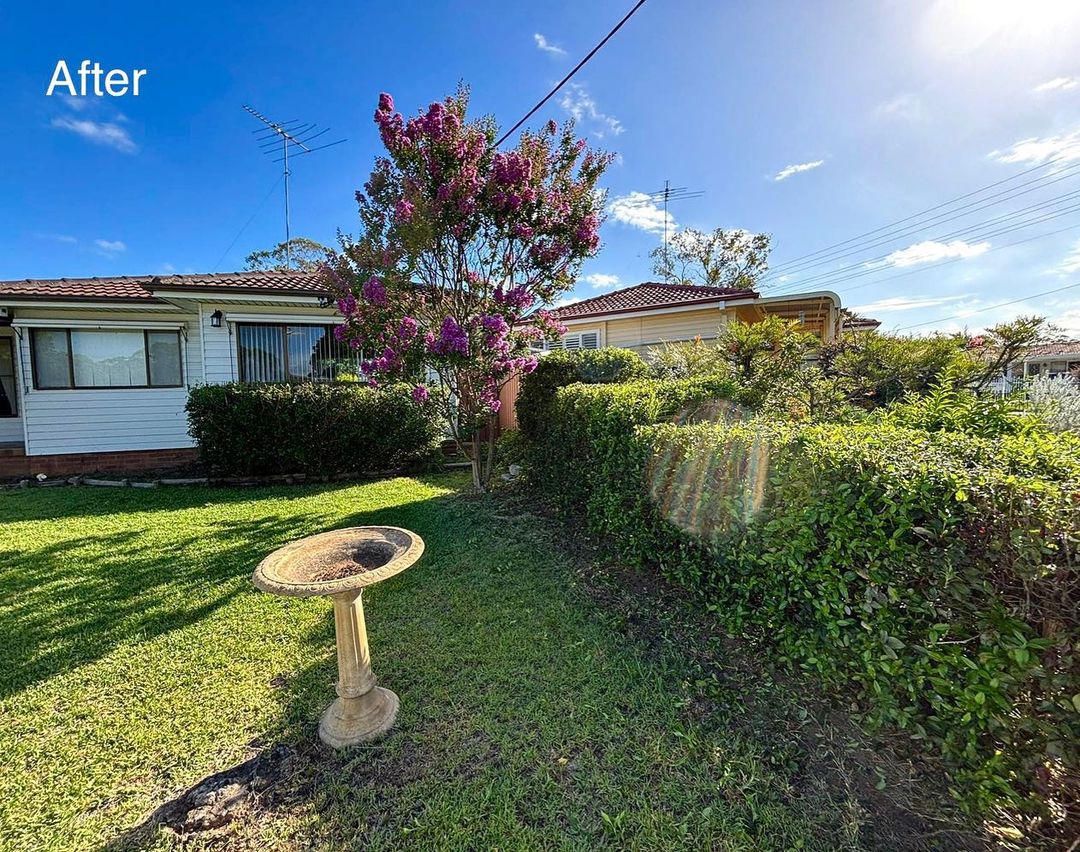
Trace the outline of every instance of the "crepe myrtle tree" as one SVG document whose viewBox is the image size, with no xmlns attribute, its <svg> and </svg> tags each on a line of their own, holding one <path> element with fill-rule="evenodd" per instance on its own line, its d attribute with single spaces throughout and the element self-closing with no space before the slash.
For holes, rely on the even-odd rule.
<svg viewBox="0 0 1080 852">
<path fill-rule="evenodd" d="M 491 118 L 467 119 L 468 91 L 463 90 L 407 120 L 396 110 L 390 94 L 381 94 L 374 116 L 385 150 L 357 199 L 362 228 L 358 237 L 342 236 L 340 250 L 331 253 L 324 274 L 345 321 L 335 332 L 364 353 L 363 369 L 372 382 L 424 378 L 412 391 L 416 404 L 436 407 L 459 447 L 471 461 L 474 486 L 485 489 L 491 479 L 500 390 L 515 373 L 532 371 L 537 363 L 533 347 L 544 339 L 556 339 L 566 331 L 544 307 L 572 288 L 582 262 L 598 252 L 604 197 L 596 185 L 611 156 L 590 150 L 568 123 L 561 128 L 551 121 L 539 132 L 524 132 L 513 151 L 495 151 L 496 126 Z"/>
</svg>

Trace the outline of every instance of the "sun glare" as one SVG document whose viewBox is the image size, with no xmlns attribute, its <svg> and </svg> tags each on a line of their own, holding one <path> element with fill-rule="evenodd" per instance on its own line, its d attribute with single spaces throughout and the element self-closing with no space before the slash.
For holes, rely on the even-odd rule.
<svg viewBox="0 0 1080 852">
<path fill-rule="evenodd" d="M 1080 0 L 958 0 L 934 0 L 925 21 L 927 34 L 932 45 L 945 53 L 966 53 L 980 48 L 991 42 L 998 42 L 1015 47 L 1027 47 L 1050 38 L 1056 40 L 1066 32 L 1076 30 L 1080 24 Z"/>
</svg>

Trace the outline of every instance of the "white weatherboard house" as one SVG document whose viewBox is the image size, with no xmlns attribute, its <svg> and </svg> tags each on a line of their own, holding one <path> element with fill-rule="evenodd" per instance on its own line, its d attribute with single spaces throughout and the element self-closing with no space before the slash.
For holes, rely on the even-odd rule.
<svg viewBox="0 0 1080 852">
<path fill-rule="evenodd" d="M 173 467 L 195 458 L 184 409 L 189 387 L 233 381 L 329 380 L 342 361 L 355 360 L 347 347 L 334 341 L 331 328 L 339 320 L 314 272 L 262 273 L 4 281 L 0 290 L 0 478 L 99 470 L 130 470 Z"/>
</svg>

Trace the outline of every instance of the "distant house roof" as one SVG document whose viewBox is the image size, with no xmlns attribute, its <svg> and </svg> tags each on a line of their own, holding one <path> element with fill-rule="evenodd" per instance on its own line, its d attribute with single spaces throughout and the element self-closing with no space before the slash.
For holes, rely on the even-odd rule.
<svg viewBox="0 0 1080 852">
<path fill-rule="evenodd" d="M 1059 356 L 1067 356 L 1080 355 L 1080 340 L 1073 340 L 1033 346 L 1027 349 L 1024 355 L 1025 360 L 1051 358 Z"/>
<path fill-rule="evenodd" d="M 40 279 L 0 281 L 0 302 L 4 297 L 40 301 L 110 301 L 129 302 L 154 301 L 154 293 L 158 291 L 233 292 L 270 293 L 284 295 L 324 295 L 328 291 L 316 272 L 287 271 L 283 272 L 245 272 L 181 275 Z"/>
<path fill-rule="evenodd" d="M 744 298 L 753 299 L 758 297 L 758 293 L 751 289 L 739 288 L 723 288 L 653 282 L 646 282 L 560 307 L 551 312 L 560 319 L 564 320 L 675 307 L 703 305 Z"/>
</svg>

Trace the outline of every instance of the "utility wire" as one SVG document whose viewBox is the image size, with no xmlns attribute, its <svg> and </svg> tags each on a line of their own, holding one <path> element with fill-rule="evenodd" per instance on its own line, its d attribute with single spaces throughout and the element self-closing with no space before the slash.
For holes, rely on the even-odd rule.
<svg viewBox="0 0 1080 852">
<path fill-rule="evenodd" d="M 807 258 L 815 257 L 832 249 L 844 246 L 923 216 L 934 211 L 974 196 L 993 188 L 1049 166 L 1061 160 L 1063 155 L 1061 155 L 1013 175 L 951 199 L 921 211 L 842 241 L 827 246 L 821 249 L 794 258 L 781 264 L 778 268 L 785 268 Z"/>
<path fill-rule="evenodd" d="M 273 185 L 256 208 L 251 216 L 238 232 L 229 245 L 219 258 L 212 269 L 212 273 L 216 273 L 221 263 L 232 249 L 242 235 L 255 219 L 284 178 L 284 175 L 279 175 Z"/>
<path fill-rule="evenodd" d="M 606 44 L 639 9 L 647 0 L 639 0 L 630 10 L 615 26 L 559 83 L 520 120 L 496 142 L 494 147 L 497 148 L 541 108 Z"/>
<path fill-rule="evenodd" d="M 863 251 L 886 244 L 900 238 L 916 234 L 934 224 L 942 224 L 962 218 L 1024 195 L 1034 192 L 1073 176 L 1080 167 L 1078 163 L 1050 181 L 1046 175 L 988 197 L 934 216 L 901 230 L 886 234 L 872 241 L 865 241 L 849 249 L 831 252 L 817 260 L 800 263 L 791 262 L 772 268 L 769 272 L 768 278 L 774 279 L 780 275 L 791 275 L 862 253 Z M 1039 181 L 1044 181 L 1041 185 L 1017 191 Z M 1003 195 L 1007 196 L 996 201 L 990 201 Z"/>
<path fill-rule="evenodd" d="M 896 328 L 894 331 L 901 331 L 925 326 L 954 319 L 961 319 L 973 314 L 980 313 L 1042 297 L 1065 291 L 1080 286 L 1080 280 L 1071 284 L 1051 290 L 1029 295 L 1021 298 L 996 304 L 959 314 L 939 318 Z"/>
<path fill-rule="evenodd" d="M 1080 209 L 1078 204 L 1054 211 L 1050 209 L 1066 202 L 1077 202 L 1080 189 L 1044 202 L 930 238 L 931 242 L 940 242 L 961 237 L 973 240 L 983 240 L 1008 234 L 1067 215 Z M 821 273 L 787 284 L 780 290 L 774 291 L 777 295 L 798 290 L 808 284 L 822 282 L 822 286 L 872 274 L 880 271 L 880 267 L 866 268 L 872 264 L 880 264 L 892 256 L 891 252 L 861 261 L 855 269 L 850 267 Z M 1008 227 L 997 227 L 1012 222 Z M 1025 219 L 1016 223 L 1012 220 Z"/>
<path fill-rule="evenodd" d="M 921 265 L 914 269 L 904 272 L 865 282 L 849 287 L 837 289 L 835 292 L 839 294 L 847 293 L 870 286 L 888 281 L 911 276 L 946 265 L 960 262 L 969 258 L 955 257 L 925 265 Z M 1078 223 L 1072 223 L 1067 227 L 1021 239 L 994 247 L 982 254 L 986 254 L 1064 233 L 1078 228 Z M 843 280 L 850 280 L 858 276 L 853 275 L 850 279 L 845 279 L 832 283 L 843 283 Z"/>
</svg>

